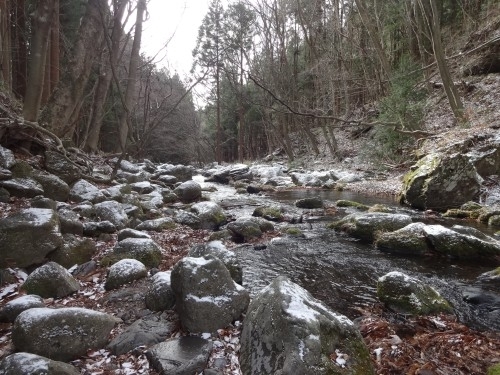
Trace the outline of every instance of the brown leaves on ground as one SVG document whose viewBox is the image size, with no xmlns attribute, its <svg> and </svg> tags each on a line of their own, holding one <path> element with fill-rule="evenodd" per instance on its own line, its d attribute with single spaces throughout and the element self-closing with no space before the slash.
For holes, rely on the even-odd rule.
<svg viewBox="0 0 500 375">
<path fill-rule="evenodd" d="M 377 374 L 392 375 L 482 375 L 486 373 L 488 367 L 500 361 L 500 332 L 481 332 L 473 330 L 456 321 L 455 317 L 450 315 L 411 317 L 384 313 L 380 306 L 376 306 L 370 311 L 363 311 L 363 316 L 360 321 L 360 330 L 369 348 Z"/>
</svg>

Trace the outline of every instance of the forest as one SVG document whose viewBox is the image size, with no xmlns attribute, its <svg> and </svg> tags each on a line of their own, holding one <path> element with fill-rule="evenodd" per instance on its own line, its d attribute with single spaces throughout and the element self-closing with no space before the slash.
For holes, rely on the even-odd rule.
<svg viewBox="0 0 500 375">
<path fill-rule="evenodd" d="M 319 153 L 317 135 L 322 133 L 332 159 L 341 158 L 335 133 L 344 128 L 375 129 L 378 157 L 404 158 L 404 142 L 426 132 L 422 127 L 426 99 L 435 84 L 443 85 L 445 100 L 458 124 L 467 123 L 467 116 L 457 88 L 456 68 L 471 50 L 455 51 L 457 45 L 466 45 L 464 38 L 498 15 L 498 0 L 385 0 L 314 0 L 212 0 L 198 32 L 198 40 L 193 49 L 194 62 L 189 80 L 156 65 L 154 56 L 148 56 L 141 51 L 142 30 L 148 17 L 148 0 L 0 0 L 0 7 L 0 118 L 0 144 L 30 153 L 50 147 L 80 150 L 90 153 L 109 153 L 173 163 L 198 163 L 254 160 L 281 148 L 292 161 L 295 155 L 291 142 L 292 133 L 314 154 Z M 207 89 L 204 107 L 195 106 L 192 89 L 202 83 Z M 499 40 L 487 40 L 483 46 Z M 500 67 L 491 65 L 491 73 Z"/>
</svg>

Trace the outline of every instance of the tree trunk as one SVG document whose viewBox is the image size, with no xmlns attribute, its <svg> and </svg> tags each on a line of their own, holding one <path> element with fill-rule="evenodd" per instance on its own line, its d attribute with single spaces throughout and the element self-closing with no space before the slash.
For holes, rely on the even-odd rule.
<svg viewBox="0 0 500 375">
<path fill-rule="evenodd" d="M 16 0 L 13 10 L 12 22 L 18 27 L 11 28 L 12 36 L 12 92 L 19 98 L 24 98 L 26 92 L 27 72 L 27 48 L 26 41 L 24 36 L 26 32 L 25 1 L 23 0 Z"/>
<path fill-rule="evenodd" d="M 89 133 L 84 148 L 88 151 L 95 153 L 98 149 L 99 140 L 104 114 L 104 106 L 108 93 L 112 77 L 112 71 L 111 66 L 118 66 L 121 44 L 120 43 L 123 33 L 122 19 L 128 2 L 128 0 L 121 0 L 118 4 L 114 2 L 113 30 L 112 28 L 111 38 L 106 37 L 107 47 L 107 51 L 104 51 L 101 57 L 100 69 L 97 88 L 93 103 L 92 115 L 89 126 Z"/>
<path fill-rule="evenodd" d="M 10 0 L 0 0 L 0 69 L 0 82 L 4 89 L 11 91 L 12 87 L 11 50 L 11 24 L 10 20 L 11 4 Z"/>
<path fill-rule="evenodd" d="M 43 89 L 43 85 L 46 62 L 47 50 L 51 24 L 54 13 L 55 0 L 40 0 L 38 4 L 34 17 L 33 35 L 32 37 L 28 80 L 26 93 L 24 103 L 23 115 L 26 120 L 31 121 L 37 121 Z"/>
<path fill-rule="evenodd" d="M 142 26 L 144 14 L 146 10 L 146 0 L 139 0 L 137 8 L 137 16 L 135 26 L 135 30 L 129 66 L 129 73 L 126 91 L 124 101 L 124 111 L 120 119 L 119 128 L 119 146 L 122 152 L 126 150 L 126 145 L 129 132 L 131 110 L 136 95 L 136 91 L 139 64 L 140 60 L 140 54 L 139 56 L 142 34 Z"/>
<path fill-rule="evenodd" d="M 42 114 L 41 120 L 48 125 L 49 130 L 60 137 L 72 138 L 76 124 L 70 122 L 70 118 L 75 116 L 75 112 L 78 111 L 80 102 L 83 101 L 84 91 L 90 76 L 92 65 L 99 53 L 99 49 L 102 45 L 104 30 L 104 26 L 101 22 L 100 12 L 108 6 L 106 0 L 89 0 L 86 7 L 86 11 L 79 28 L 78 36 L 72 51 L 68 65 L 68 69 L 64 74 L 56 88 L 52 94 Z"/>
</svg>

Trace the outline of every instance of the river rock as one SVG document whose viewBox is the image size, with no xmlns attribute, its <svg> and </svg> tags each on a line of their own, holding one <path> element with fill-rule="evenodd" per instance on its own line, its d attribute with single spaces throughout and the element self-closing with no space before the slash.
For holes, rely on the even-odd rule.
<svg viewBox="0 0 500 375">
<path fill-rule="evenodd" d="M 64 201 L 68 200 L 70 192 L 70 188 L 68 184 L 60 178 L 53 174 L 40 171 L 36 170 L 33 174 L 32 178 L 39 183 L 42 187 L 44 191 L 44 196 L 52 199 L 56 201 L 64 202 Z"/>
<path fill-rule="evenodd" d="M 424 227 L 424 232 L 434 251 L 453 258 L 462 259 L 487 258 L 494 258 L 500 254 L 500 241 L 484 234 L 480 231 L 474 228 L 455 225 L 451 228 L 446 228 L 440 225 L 428 225 Z"/>
<path fill-rule="evenodd" d="M 295 172 L 289 173 L 295 185 L 299 186 L 316 187 L 320 187 L 329 182 L 332 178 L 330 172 L 325 172 L 313 171 L 311 172 L 303 173 L 299 172 Z"/>
<path fill-rule="evenodd" d="M 174 215 L 174 221 L 179 224 L 188 226 L 193 229 L 200 229 L 201 227 L 201 221 L 199 217 L 193 213 L 183 210 L 175 210 Z"/>
<path fill-rule="evenodd" d="M 41 307 L 45 306 L 42 298 L 37 295 L 29 294 L 27 295 L 21 296 L 6 303 L 0 310 L 0 322 L 8 322 L 12 323 L 20 313 L 31 308 Z"/>
<path fill-rule="evenodd" d="M 176 323 L 168 320 L 162 315 L 152 314 L 135 322 L 112 340 L 107 347 L 114 355 L 120 355 L 130 351 L 140 346 L 150 346 L 164 341 L 169 338 L 175 329 L 177 328 Z"/>
<path fill-rule="evenodd" d="M 398 230 L 390 232 L 380 232 L 376 235 L 375 244 L 376 248 L 384 252 L 401 255 L 423 255 L 430 251 L 424 229 L 426 225 L 420 222 L 412 223 Z"/>
<path fill-rule="evenodd" d="M 81 172 L 79 168 L 61 154 L 57 152 L 51 151 L 45 151 L 45 167 L 47 171 L 59 177 L 68 184 L 72 184 L 80 178 Z"/>
<path fill-rule="evenodd" d="M 213 256 L 221 260 L 229 271 L 231 276 L 235 282 L 241 285 L 243 277 L 243 271 L 242 267 L 238 258 L 234 252 L 227 249 L 225 245 L 220 241 L 211 241 L 205 244 L 200 244 L 192 246 L 189 251 L 188 256 L 193 257 L 203 257 L 207 255 Z"/>
<path fill-rule="evenodd" d="M 172 229 L 176 226 L 174 221 L 172 218 L 168 217 L 162 217 L 160 218 L 151 220 L 147 220 L 141 223 L 135 227 L 137 230 L 144 231 L 152 231 L 161 232 L 168 229 Z"/>
<path fill-rule="evenodd" d="M 146 293 L 145 298 L 146 307 L 153 311 L 161 311 L 168 310 L 173 308 L 175 304 L 175 296 L 172 289 L 171 284 L 171 271 L 164 272 L 158 272 L 151 277 L 151 283 Z"/>
<path fill-rule="evenodd" d="M 101 190 L 104 195 L 105 195 L 107 201 L 108 200 L 114 200 L 118 202 L 122 202 L 123 200 L 123 195 L 125 194 L 129 194 L 131 193 L 131 189 L 129 184 L 118 184 Z"/>
<path fill-rule="evenodd" d="M 369 352 L 359 331 L 347 317 L 335 313 L 313 297 L 306 290 L 282 276 L 277 278 L 268 286 L 259 292 L 251 302 L 244 321 L 241 342 L 240 364 L 243 374 L 309 374 L 314 375 L 325 374 L 374 374 Z"/>
<path fill-rule="evenodd" d="M 146 267 L 151 268 L 156 267 L 160 264 L 162 257 L 162 252 L 158 244 L 151 239 L 145 238 L 127 238 L 118 242 L 113 249 L 111 256 L 113 263 L 121 259 L 127 259 L 125 258 L 135 259 L 143 263 Z"/>
<path fill-rule="evenodd" d="M 40 196 L 33 197 L 31 200 L 30 204 L 32 208 L 41 208 L 50 209 L 55 211 L 57 207 L 57 202 L 49 198 L 39 195 Z"/>
<path fill-rule="evenodd" d="M 0 267 L 8 267 L 15 266 L 21 268 L 42 263 L 48 254 L 58 248 L 62 243 L 62 237 L 60 231 L 58 218 L 55 212 L 49 209 L 44 209 L 30 208 L 21 211 L 0 220 Z"/>
<path fill-rule="evenodd" d="M 186 181 L 191 180 L 193 176 L 194 168 L 191 166 L 181 165 L 163 164 L 158 167 L 158 172 L 164 174 L 168 174 L 176 177 L 180 181 Z"/>
<path fill-rule="evenodd" d="M 21 352 L 12 354 L 5 358 L 0 363 L 0 374 L 5 375 L 79 375 L 80 371 L 75 367 L 69 364 L 63 362 L 55 361 L 45 357 L 29 353 Z"/>
<path fill-rule="evenodd" d="M 0 181 L 0 186 L 7 190 L 11 196 L 28 198 L 32 198 L 38 195 L 43 195 L 44 191 L 42 185 L 36 181 L 30 178 L 13 178 L 5 181 Z"/>
<path fill-rule="evenodd" d="M 452 313 L 452 309 L 449 303 L 434 289 L 430 286 L 414 278 L 400 272 L 394 271 L 379 278 L 377 284 L 377 296 L 385 305 L 397 312 L 407 314 L 420 315 L 424 315 L 444 313 Z"/>
<path fill-rule="evenodd" d="M 138 166 L 137 165 L 130 162 L 131 161 L 123 160 L 123 158 L 120 162 L 120 166 L 121 170 L 126 171 L 124 172 L 136 173 L 140 172 L 142 169 Z"/>
<path fill-rule="evenodd" d="M 64 234 L 63 236 L 64 244 L 53 252 L 49 254 L 49 259 L 61 265 L 66 268 L 70 268 L 75 265 L 79 265 L 87 262 L 91 260 L 93 255 L 96 253 L 96 242 L 88 238 L 84 238 L 71 234 Z"/>
<path fill-rule="evenodd" d="M 150 348 L 146 353 L 146 355 L 152 367 L 161 374 L 176 375 L 189 375 L 202 373 L 207 364 L 211 352 L 213 347 L 213 343 L 203 338 L 190 336 L 185 336 L 160 343 Z"/>
<path fill-rule="evenodd" d="M 475 168 L 467 156 L 460 154 L 441 154 L 430 154 L 420 160 L 404 178 L 403 183 L 403 189 L 401 195 L 401 201 L 415 208 L 424 210 L 431 209 L 441 211 L 445 211 L 449 208 L 458 207 L 463 204 L 474 199 L 480 191 L 482 180 Z"/>
<path fill-rule="evenodd" d="M 147 269 L 145 265 L 139 261 L 134 259 L 123 259 L 110 266 L 104 287 L 108 290 L 116 289 L 123 285 L 139 279 L 143 278 L 147 276 Z"/>
<path fill-rule="evenodd" d="M 252 216 L 261 217 L 262 217 L 267 220 L 277 222 L 282 221 L 284 218 L 284 213 L 283 215 L 284 210 L 282 206 L 278 206 L 277 205 L 273 206 L 260 206 L 256 208 L 253 212 Z"/>
<path fill-rule="evenodd" d="M 129 219 L 121 203 L 114 201 L 106 201 L 94 205 L 94 211 L 96 216 L 100 218 L 101 221 L 110 221 L 118 230 L 126 227 L 129 221 Z"/>
<path fill-rule="evenodd" d="M 1 168 L 10 169 L 15 163 L 15 159 L 14 154 L 11 150 L 6 148 L 2 146 L 0 146 L 0 166 Z"/>
<path fill-rule="evenodd" d="M 177 186 L 174 190 L 174 192 L 179 198 L 183 203 L 188 203 L 193 202 L 201 198 L 201 194 L 202 190 L 200 184 L 192 180 L 186 181 Z"/>
<path fill-rule="evenodd" d="M 213 257 L 201 258 L 185 257 L 174 266 L 171 276 L 172 287 L 176 300 L 175 310 L 179 313 L 182 326 L 190 332 L 214 332 L 218 329 L 224 328 L 239 317 L 247 308 L 249 301 L 249 293 L 233 281 L 229 272 L 220 259 Z"/>
<path fill-rule="evenodd" d="M 35 294 L 45 298 L 60 298 L 72 294 L 80 289 L 80 284 L 64 267 L 54 262 L 49 262 L 39 267 L 30 274 L 22 286 L 23 290 L 30 294 Z"/>
<path fill-rule="evenodd" d="M 200 220 L 200 225 L 201 229 L 217 230 L 219 227 L 227 222 L 227 217 L 223 210 L 221 206 L 214 202 L 208 201 L 200 202 L 192 205 L 190 211 L 197 215 Z"/>
<path fill-rule="evenodd" d="M 151 236 L 148 234 L 139 230 L 137 230 L 129 228 L 125 228 L 125 229 L 120 230 L 117 235 L 117 241 L 121 241 L 127 238 L 136 238 L 151 239 Z"/>
<path fill-rule="evenodd" d="M 336 222 L 331 225 L 334 229 L 342 231 L 354 237 L 364 241 L 373 242 L 376 232 L 391 232 L 402 228 L 412 223 L 411 217 L 407 215 L 377 212 L 371 212 L 373 213 L 352 214 L 348 215 L 344 218 Z"/>
<path fill-rule="evenodd" d="M 46 308 L 34 308 L 24 311 L 16 318 L 12 330 L 12 339 L 16 350 L 37 354 L 54 360 L 69 361 L 85 354 L 90 349 L 100 349 L 106 345 L 110 333 L 117 321 L 115 317 L 108 314 L 87 309 L 71 307 L 73 308 L 50 309 Z"/>
<path fill-rule="evenodd" d="M 74 211 L 66 208 L 59 209 L 57 212 L 59 219 L 61 229 L 61 233 L 66 234 L 83 235 L 83 224 L 80 219 L 80 215 Z"/>
<path fill-rule="evenodd" d="M 71 188 L 69 198 L 72 201 L 79 203 L 79 202 L 88 201 L 92 203 L 96 203 L 103 202 L 106 198 L 99 188 L 84 179 L 81 179 L 75 182 Z"/>
<path fill-rule="evenodd" d="M 299 208 L 310 209 L 323 208 L 324 204 L 322 199 L 318 197 L 310 197 L 306 198 L 300 199 L 295 202 L 295 206 Z"/>
</svg>

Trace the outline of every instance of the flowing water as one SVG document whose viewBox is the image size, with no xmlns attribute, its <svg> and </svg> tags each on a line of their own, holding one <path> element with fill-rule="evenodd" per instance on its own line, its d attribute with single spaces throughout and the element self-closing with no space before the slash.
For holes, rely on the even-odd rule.
<svg viewBox="0 0 500 375">
<path fill-rule="evenodd" d="M 277 276 L 284 275 L 303 287 L 334 310 L 354 319 L 359 315 L 359 309 L 377 301 L 376 294 L 376 282 L 379 277 L 391 271 L 400 271 L 431 284 L 446 298 L 452 303 L 460 320 L 476 328 L 500 330 L 500 292 L 498 284 L 484 283 L 477 280 L 478 275 L 493 269 L 496 265 L 486 262 L 459 261 L 435 257 L 399 257 L 380 252 L 371 245 L 363 244 L 327 228 L 328 222 L 337 218 L 319 215 L 311 215 L 306 217 L 303 223 L 296 225 L 302 230 L 302 236 L 285 236 L 273 239 L 265 248 L 243 245 L 235 249 L 243 265 L 244 286 L 253 294 L 268 284 Z M 282 204 L 286 212 L 292 212 L 298 215 L 303 214 L 305 210 L 298 210 L 293 204 L 295 200 L 306 197 L 319 196 L 328 204 L 340 199 L 347 199 L 370 205 L 378 203 L 390 206 L 399 212 L 402 210 L 395 201 L 387 197 L 364 196 L 350 192 L 320 191 L 311 189 L 283 191 L 267 197 L 252 195 L 236 195 L 232 187 L 216 185 L 218 190 L 212 197 L 234 216 L 251 215 L 256 205 Z M 422 213 L 405 209 L 416 221 L 423 217 Z M 464 302 L 465 296 L 471 296 L 475 304 Z"/>
</svg>

